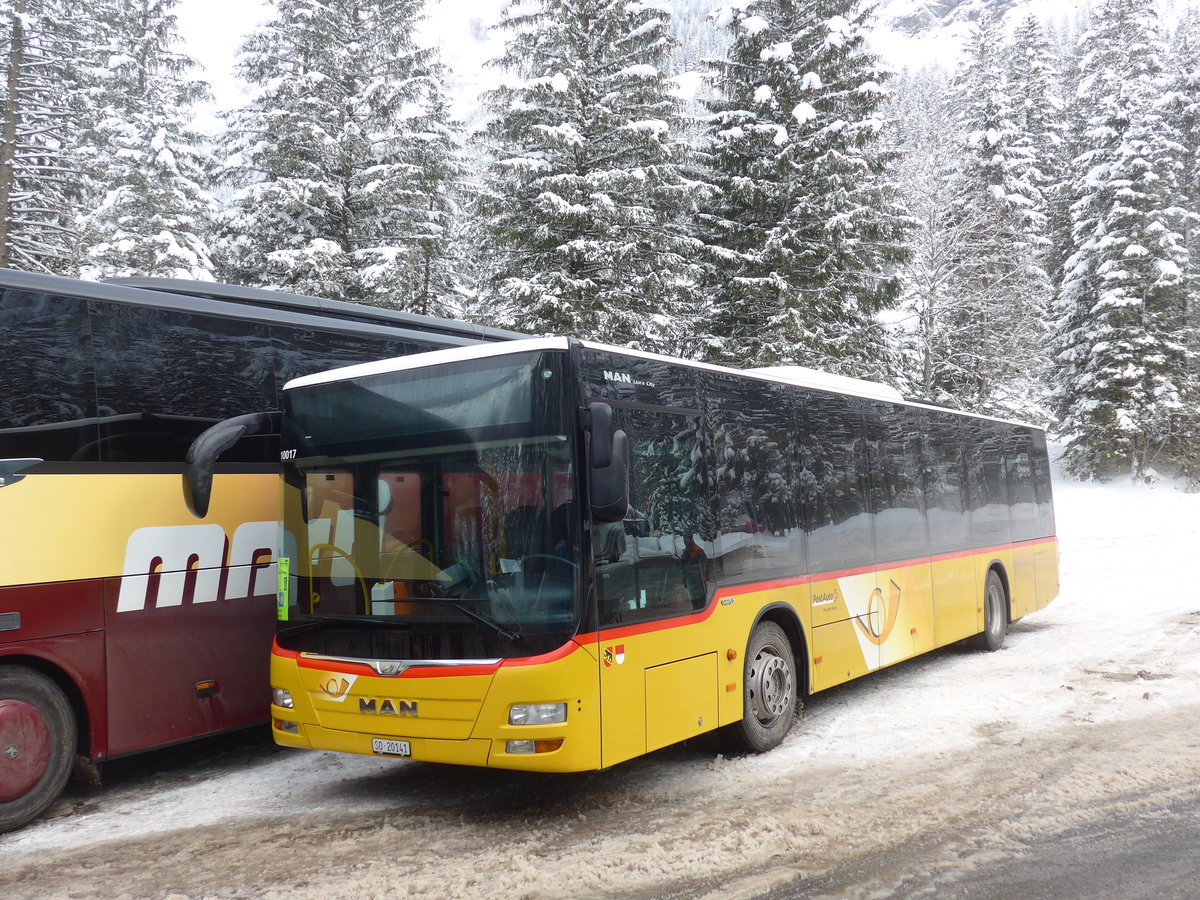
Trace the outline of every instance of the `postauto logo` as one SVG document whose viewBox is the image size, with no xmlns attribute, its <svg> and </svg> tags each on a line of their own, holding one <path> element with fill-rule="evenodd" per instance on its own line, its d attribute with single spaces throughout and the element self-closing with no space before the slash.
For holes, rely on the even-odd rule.
<svg viewBox="0 0 1200 900">
<path fill-rule="evenodd" d="M 186 600 L 197 603 L 275 594 L 277 587 L 273 563 L 277 556 L 278 525 L 272 521 L 242 523 L 229 541 L 223 527 L 214 524 L 150 527 L 136 529 L 128 539 L 116 613 L 181 606 Z"/>
</svg>

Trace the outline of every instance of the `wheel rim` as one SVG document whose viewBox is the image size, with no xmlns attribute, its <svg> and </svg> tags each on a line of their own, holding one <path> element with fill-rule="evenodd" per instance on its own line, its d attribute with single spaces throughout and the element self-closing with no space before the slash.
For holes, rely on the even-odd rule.
<svg viewBox="0 0 1200 900">
<path fill-rule="evenodd" d="M 39 783 L 50 763 L 52 743 L 50 728 L 40 709 L 24 701 L 9 699 L 0 701 L 0 802 L 10 802 L 24 796 Z"/>
<path fill-rule="evenodd" d="M 990 614 L 988 624 L 989 635 L 996 640 L 1003 635 L 1006 622 L 1002 593 L 998 584 L 993 581 L 988 584 L 988 605 Z"/>
<path fill-rule="evenodd" d="M 794 696 L 791 670 L 776 648 L 768 646 L 761 649 L 755 658 L 748 681 L 751 695 L 751 704 L 753 715 L 763 725 L 770 726 L 788 711 L 790 698 Z"/>
</svg>

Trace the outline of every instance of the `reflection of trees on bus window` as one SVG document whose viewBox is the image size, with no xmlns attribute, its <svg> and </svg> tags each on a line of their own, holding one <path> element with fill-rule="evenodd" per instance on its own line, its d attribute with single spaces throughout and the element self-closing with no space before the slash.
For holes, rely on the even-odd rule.
<svg viewBox="0 0 1200 900">
<path fill-rule="evenodd" d="M 613 525 L 598 528 L 593 540 L 601 593 L 601 616 L 603 624 L 689 613 L 703 606 L 707 599 L 707 570 L 680 564 L 687 542 L 711 547 L 712 514 L 705 501 L 706 465 L 700 435 L 701 421 L 698 416 L 670 414 L 637 409 L 616 408 L 617 423 L 630 436 L 630 510 L 618 536 Z"/>
<path fill-rule="evenodd" d="M 714 565 L 723 584 L 744 581 L 752 571 L 767 579 L 794 567 L 802 552 L 800 534 L 791 535 L 794 524 L 791 489 L 793 436 L 789 391 L 784 386 L 768 382 L 737 380 L 714 376 L 711 392 L 713 400 L 710 413 L 714 449 L 713 476 L 717 489 L 719 530 L 714 545 Z"/>
<path fill-rule="evenodd" d="M 929 551 L 925 514 L 924 493 L 921 483 L 921 445 L 916 414 L 910 409 L 894 404 L 871 404 L 865 408 L 872 502 L 871 510 L 875 520 L 876 562 L 912 559 L 926 556 Z"/>
<path fill-rule="evenodd" d="M 923 443 L 924 490 L 926 501 L 931 553 L 943 553 L 966 549 L 970 544 L 969 516 L 965 494 L 967 480 L 963 453 L 961 421 L 950 414 L 933 411 L 921 411 L 920 415 L 926 439 Z"/>
<path fill-rule="evenodd" d="M 1008 486 L 1004 453 L 1004 433 L 1009 427 L 984 420 L 968 419 L 963 423 L 968 436 L 967 468 L 968 472 L 968 506 L 970 510 L 972 538 L 977 545 L 984 546 L 1009 542 L 1011 535 L 1008 504 Z"/>
<path fill-rule="evenodd" d="M 802 396 L 796 416 L 801 458 L 812 486 L 805 498 L 804 514 L 810 570 L 816 572 L 829 572 L 853 566 L 862 558 L 861 547 L 870 545 L 872 538 L 867 494 L 866 449 L 862 437 L 862 414 L 858 401 L 815 392 Z"/>
</svg>

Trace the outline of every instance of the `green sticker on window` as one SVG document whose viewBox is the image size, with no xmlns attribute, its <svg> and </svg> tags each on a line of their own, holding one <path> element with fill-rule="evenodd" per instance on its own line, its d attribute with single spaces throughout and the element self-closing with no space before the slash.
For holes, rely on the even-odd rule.
<svg viewBox="0 0 1200 900">
<path fill-rule="evenodd" d="M 288 621 L 289 615 L 290 580 L 290 557 L 280 557 L 277 561 L 278 584 L 277 597 L 277 620 L 282 621 Z"/>
</svg>

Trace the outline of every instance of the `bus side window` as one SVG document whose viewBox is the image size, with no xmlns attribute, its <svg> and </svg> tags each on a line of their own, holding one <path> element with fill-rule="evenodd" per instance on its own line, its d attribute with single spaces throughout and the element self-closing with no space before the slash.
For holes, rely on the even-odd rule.
<svg viewBox="0 0 1200 900">
<path fill-rule="evenodd" d="M 616 422 L 630 436 L 631 452 L 630 481 L 630 511 L 618 534 L 611 528 L 599 529 L 593 539 L 600 598 L 601 625 L 687 614 L 703 606 L 707 598 L 707 565 L 699 560 L 711 552 L 711 540 L 706 540 L 705 529 L 711 518 L 705 514 L 705 480 L 703 454 L 699 452 L 701 418 L 617 407 Z"/>
<path fill-rule="evenodd" d="M 1031 467 L 1037 505 L 1037 516 L 1038 520 L 1036 537 L 1046 537 L 1055 534 L 1055 526 L 1052 502 L 1052 486 L 1045 434 L 1041 430 L 1031 433 Z"/>
<path fill-rule="evenodd" d="M 875 516 L 875 534 L 877 563 L 923 558 L 929 554 L 929 548 L 921 474 L 921 442 L 917 417 L 912 411 L 899 405 L 875 404 L 869 419 L 869 431 L 877 427 L 877 439 L 871 442 L 873 457 L 871 465 L 873 509 Z"/>
<path fill-rule="evenodd" d="M 713 480 L 717 487 L 717 530 L 712 561 L 722 585 L 744 583 L 750 578 L 759 581 L 793 574 L 800 568 L 803 551 L 802 533 L 796 528 L 793 506 L 793 459 L 796 454 L 790 389 L 764 381 L 732 381 L 713 375 L 710 393 L 713 401 L 710 408 Z"/>
<path fill-rule="evenodd" d="M 90 333 L 86 303 L 76 298 L 8 289 L 0 306 L 0 327 L 5 339 L 5 349 L 0 359 L 0 418 L 7 426 L 0 433 L 0 459 L 37 458 L 52 461 L 65 461 L 77 458 L 94 462 L 97 443 L 96 408 Z"/>
<path fill-rule="evenodd" d="M 1039 515 L 1031 454 L 1032 448 L 1031 432 L 1028 428 L 1014 427 L 1005 450 L 1006 469 L 1011 507 L 1012 539 L 1016 541 L 1030 540 L 1039 536 Z"/>
<path fill-rule="evenodd" d="M 813 392 L 804 397 L 797 413 L 797 431 L 801 442 L 802 478 L 811 482 L 805 506 L 805 525 L 808 535 L 809 571 L 815 574 L 834 571 L 862 564 L 865 547 L 870 560 L 873 541 L 866 488 L 867 474 L 861 467 L 865 460 L 863 450 L 863 422 L 859 405 L 831 395 Z"/>
<path fill-rule="evenodd" d="M 1011 538 L 1009 511 L 1010 500 L 1005 467 L 1003 430 L 1010 427 L 986 420 L 968 419 L 963 423 L 968 439 L 969 503 L 972 539 L 977 546 L 991 546 L 1009 542 Z"/>
<path fill-rule="evenodd" d="M 931 554 L 964 550 L 970 545 L 970 523 L 965 495 L 966 479 L 962 447 L 962 437 L 959 420 L 951 414 L 934 411 L 923 411 L 925 439 L 922 443 L 922 460 Z"/>
<path fill-rule="evenodd" d="M 223 418 L 274 408 L 275 400 L 272 353 L 267 329 L 264 325 L 195 313 L 134 306 L 96 300 L 88 301 L 95 352 L 96 393 L 101 421 L 95 459 L 116 462 L 181 462 L 192 440 L 208 426 Z M 241 442 L 221 456 L 225 462 L 278 462 L 277 441 L 270 440 Z"/>
</svg>

